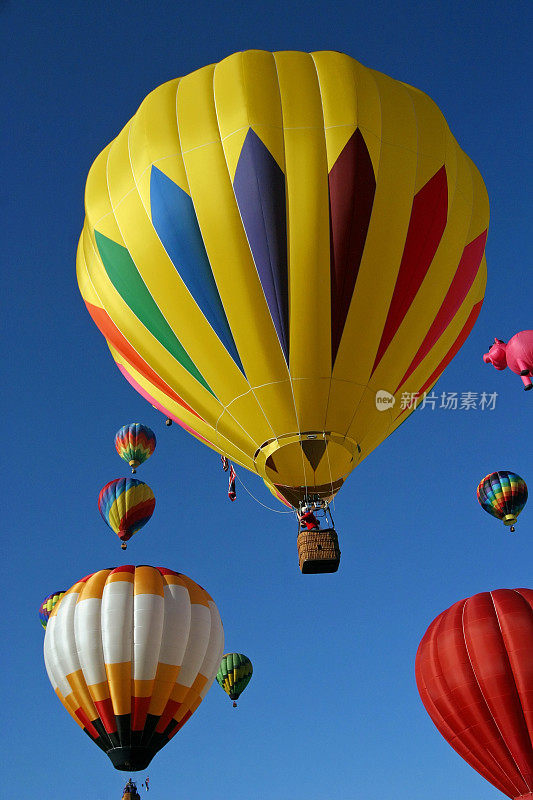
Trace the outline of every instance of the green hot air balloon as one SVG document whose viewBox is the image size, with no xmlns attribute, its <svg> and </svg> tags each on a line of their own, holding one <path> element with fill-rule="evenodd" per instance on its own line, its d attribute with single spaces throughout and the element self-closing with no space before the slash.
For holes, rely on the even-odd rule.
<svg viewBox="0 0 533 800">
<path fill-rule="evenodd" d="M 247 656 L 239 653 L 230 653 L 223 655 L 218 672 L 216 676 L 217 681 L 233 702 L 233 707 L 237 706 L 236 701 L 248 684 L 252 676 L 253 668 L 251 661 Z"/>
</svg>

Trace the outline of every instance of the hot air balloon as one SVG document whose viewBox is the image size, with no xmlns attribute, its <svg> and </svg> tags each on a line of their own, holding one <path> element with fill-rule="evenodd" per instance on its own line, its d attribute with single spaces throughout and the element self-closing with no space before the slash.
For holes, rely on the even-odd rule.
<svg viewBox="0 0 533 800">
<path fill-rule="evenodd" d="M 503 521 L 504 525 L 509 526 L 511 533 L 515 531 L 514 526 L 520 513 L 527 502 L 528 492 L 526 483 L 520 476 L 513 472 L 504 470 L 488 474 L 477 487 L 477 495 L 479 503 L 486 512 Z"/>
<path fill-rule="evenodd" d="M 153 454 L 156 444 L 156 437 L 153 431 L 149 427 L 139 423 L 134 423 L 124 426 L 115 434 L 115 446 L 118 453 L 121 458 L 128 462 L 132 469 L 132 474 L 136 474 L 136 467 L 145 462 Z"/>
<path fill-rule="evenodd" d="M 533 375 L 533 330 L 525 330 L 516 334 L 506 343 L 502 340 L 495 338 L 494 342 L 483 356 L 483 362 L 492 364 L 497 370 L 504 370 L 507 366 L 514 373 L 519 375 L 524 385 L 524 390 L 528 391 L 533 388 L 533 383 L 531 379 Z"/>
<path fill-rule="evenodd" d="M 107 754 L 116 769 L 131 771 L 144 770 L 158 751 L 178 732 L 198 707 L 214 680 L 223 650 L 223 630 L 218 611 L 209 594 L 188 577 L 172 570 L 147 566 L 122 566 L 101 570 L 78 581 L 68 591 L 50 616 L 44 642 L 44 658 L 48 676 L 59 699 L 73 718 L 95 743 Z"/>
<path fill-rule="evenodd" d="M 459 147 L 438 108 L 425 93 L 368 68 L 340 52 L 267 52 L 255 50 L 239 53 L 154 89 L 122 131 L 95 160 L 88 177 L 85 196 L 86 218 L 77 253 L 78 284 L 88 309 L 126 380 L 149 402 L 205 444 L 258 475 L 296 509 L 311 495 L 328 500 L 338 492 L 349 473 L 410 415 L 416 404 L 401 401 L 430 391 L 469 334 L 481 308 L 486 280 L 484 253 L 489 214 L 487 192 L 475 166 Z"/>
<path fill-rule="evenodd" d="M 136 783 L 130 778 L 126 784 L 124 788 L 123 793 L 122 800 L 140 800 L 140 796 L 137 790 Z"/>
<path fill-rule="evenodd" d="M 237 706 L 236 701 L 249 683 L 253 672 L 253 667 L 249 658 L 243 654 L 237 653 L 229 653 L 222 656 L 219 668 L 216 677 L 217 682 L 228 695 L 233 702 L 233 707 Z"/>
<path fill-rule="evenodd" d="M 66 590 L 59 590 L 47 596 L 41 604 L 39 608 L 39 616 L 43 629 L 46 629 L 48 620 L 52 610 L 63 596 Z"/>
<path fill-rule="evenodd" d="M 146 483 L 134 478 L 120 478 L 109 482 L 100 491 L 98 499 L 98 508 L 102 517 L 109 527 L 118 535 L 122 542 L 121 549 L 126 549 L 128 540 L 150 520 L 155 507 L 155 498 L 152 490 Z"/>
<path fill-rule="evenodd" d="M 456 603 L 437 617 L 428 628 L 418 648 L 415 669 L 417 685 L 424 706 L 439 731 L 453 748 L 486 779 L 510 798 L 533 798 L 533 675 L 531 655 L 533 648 L 533 590 L 521 588 L 512 590 L 504 589 L 481 593 Z"/>
</svg>

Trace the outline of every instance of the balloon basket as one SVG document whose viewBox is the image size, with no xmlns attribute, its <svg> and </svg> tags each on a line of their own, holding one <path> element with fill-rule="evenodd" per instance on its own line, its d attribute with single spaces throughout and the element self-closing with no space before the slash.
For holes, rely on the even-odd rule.
<svg viewBox="0 0 533 800">
<path fill-rule="evenodd" d="M 302 531 L 298 534 L 297 543 L 300 571 L 304 574 L 332 573 L 337 571 L 340 563 L 340 550 L 336 531 L 332 528 L 329 529 Z"/>
</svg>

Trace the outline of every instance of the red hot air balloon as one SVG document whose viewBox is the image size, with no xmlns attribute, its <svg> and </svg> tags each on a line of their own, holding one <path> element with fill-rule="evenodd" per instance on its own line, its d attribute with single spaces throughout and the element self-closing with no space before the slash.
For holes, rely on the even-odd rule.
<svg viewBox="0 0 533 800">
<path fill-rule="evenodd" d="M 440 733 L 461 756 L 488 781 L 511 799 L 533 800 L 533 590 L 521 588 L 512 590 L 504 589 L 481 593 L 458 602 L 442 613 L 431 623 L 418 648 L 415 669 L 417 685 L 423 704 Z"/>
</svg>

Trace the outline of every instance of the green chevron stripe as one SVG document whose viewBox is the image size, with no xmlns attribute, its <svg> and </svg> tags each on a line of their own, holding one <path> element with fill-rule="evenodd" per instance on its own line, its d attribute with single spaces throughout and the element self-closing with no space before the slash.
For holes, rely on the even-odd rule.
<svg viewBox="0 0 533 800">
<path fill-rule="evenodd" d="M 113 285 L 124 301 L 140 321 L 170 354 L 203 386 L 214 396 L 215 395 L 179 341 L 165 319 L 148 290 L 137 269 L 127 249 L 95 230 L 95 237 L 100 257 L 109 278 Z"/>
</svg>

